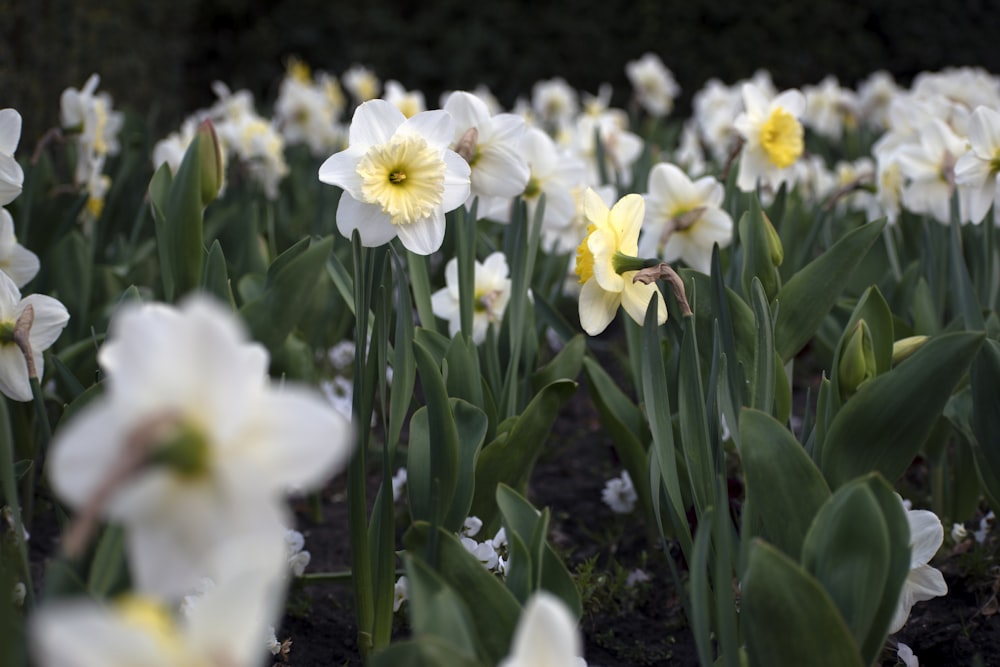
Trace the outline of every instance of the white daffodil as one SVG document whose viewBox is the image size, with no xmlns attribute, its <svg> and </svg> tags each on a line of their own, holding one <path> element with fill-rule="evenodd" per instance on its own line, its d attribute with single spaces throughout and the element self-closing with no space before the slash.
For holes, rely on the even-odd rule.
<svg viewBox="0 0 1000 667">
<path fill-rule="evenodd" d="M 411 91 L 407 91 L 400 82 L 393 80 L 386 81 L 382 98 L 400 110 L 406 118 L 410 118 L 419 113 L 426 111 L 426 105 L 425 98 L 422 92 L 417 90 Z"/>
<path fill-rule="evenodd" d="M 345 189 L 337 210 L 337 229 L 349 239 L 355 229 L 359 232 L 362 244 L 370 247 L 382 245 L 398 236 L 406 248 L 418 254 L 427 255 L 436 251 L 443 241 L 445 230 L 445 213 L 463 205 L 470 193 L 470 167 L 462 157 L 448 148 L 454 136 L 454 120 L 444 110 L 426 111 L 408 119 L 394 106 L 383 100 L 372 100 L 357 107 L 350 127 L 348 148 L 328 158 L 319 169 L 319 180 Z"/>
<path fill-rule="evenodd" d="M 290 145 L 306 144 L 314 155 L 323 155 L 338 147 L 342 139 L 337 120 L 342 108 L 342 95 L 330 94 L 330 90 L 339 90 L 336 80 L 328 77 L 325 81 L 314 82 L 308 66 L 300 61 L 291 59 L 286 75 L 282 81 L 274 108 L 274 121 L 286 143 Z"/>
<path fill-rule="evenodd" d="M 539 81 L 534 84 L 532 91 L 532 108 L 542 122 L 557 126 L 569 121 L 576 115 L 579 105 L 577 92 L 563 78 L 557 77 L 550 80 Z"/>
<path fill-rule="evenodd" d="M 946 595 L 948 590 L 941 572 L 928 564 L 943 543 L 943 527 L 939 519 L 933 512 L 926 510 L 906 510 L 910 533 L 911 568 L 904 583 L 897 606 L 890 625 L 889 634 L 897 632 L 904 626 L 915 603 L 928 600 L 934 597 Z"/>
<path fill-rule="evenodd" d="M 540 590 L 533 594 L 524 607 L 513 638 L 510 654 L 499 663 L 499 667 L 585 667 L 586 663 L 583 658 L 582 643 L 577 624 L 570 611 L 562 601 L 550 593 Z"/>
<path fill-rule="evenodd" d="M 124 124 L 123 113 L 112 110 L 112 100 L 108 92 L 95 94 L 100 81 L 98 74 L 93 74 L 87 81 L 82 89 L 68 88 L 62 92 L 60 103 L 60 115 L 62 128 L 75 132 L 79 149 L 75 175 L 75 183 L 80 184 L 87 183 L 92 176 L 91 171 L 101 158 L 115 154 L 119 151 L 118 135 Z"/>
<path fill-rule="evenodd" d="M 34 369 L 40 381 L 43 376 L 44 351 L 56 341 L 69 320 L 69 313 L 60 301 L 46 295 L 32 294 L 22 299 L 21 294 L 13 279 L 4 272 L 0 272 L 0 392 L 13 400 L 22 401 L 32 401 L 32 394 L 28 366 L 23 351 L 14 341 L 15 331 L 18 326 L 30 326 L 28 337 L 31 349 Z M 31 316 L 27 314 L 30 306 Z"/>
<path fill-rule="evenodd" d="M 474 304 L 472 337 L 475 344 L 479 344 L 486 340 L 488 326 L 499 327 L 508 302 L 510 298 L 511 284 L 508 265 L 502 252 L 494 252 L 482 262 L 474 261 Z M 457 258 L 452 258 L 445 267 L 446 286 L 433 294 L 431 298 L 434 315 L 449 321 L 449 333 L 453 337 L 460 331 L 461 325 L 459 293 L 458 264 Z"/>
<path fill-rule="evenodd" d="M 737 184 L 742 191 L 753 191 L 759 184 L 775 189 L 790 179 L 791 173 L 789 169 L 800 157 L 804 149 L 803 128 L 799 120 L 805 109 L 805 97 L 796 89 L 787 90 L 770 100 L 765 92 L 754 83 L 747 83 L 741 88 L 745 111 L 733 123 L 745 142 L 741 155 Z"/>
<path fill-rule="evenodd" d="M 605 174 L 611 182 L 617 181 L 623 183 L 629 182 L 632 166 L 642 153 L 644 145 L 642 138 L 628 130 L 628 115 L 620 109 L 605 109 L 596 113 L 581 114 L 572 128 L 571 137 L 577 154 L 586 158 L 590 166 L 589 182 L 596 183 L 600 181 L 600 167 L 597 160 L 598 154 L 597 143 L 598 137 L 603 154 Z"/>
<path fill-rule="evenodd" d="M 30 633 L 32 654 L 38 667 L 176 667 L 180 665 L 203 667 L 239 667 L 262 664 L 266 653 L 265 640 L 279 613 L 282 594 L 273 571 L 245 571 L 210 588 L 183 614 L 173 614 L 166 602 L 153 598 L 131 595 L 104 605 L 88 600 L 57 602 L 39 608 L 31 620 Z M 242 558 L 254 558 L 249 551 Z"/>
<path fill-rule="evenodd" d="M 975 109 L 971 117 L 968 141 L 971 148 L 956 161 L 954 172 L 956 185 L 967 193 L 968 208 L 966 212 L 968 220 L 976 224 L 981 222 L 1000 196 L 1000 112 L 990 108 L 981 106 Z"/>
<path fill-rule="evenodd" d="M 8 204 L 21 193 L 23 184 L 23 170 L 13 156 L 16 150 L 20 139 L 22 124 L 22 118 L 17 110 L 8 108 L 0 111 L 0 207 Z"/>
<path fill-rule="evenodd" d="M 19 244 L 15 236 L 13 219 L 7 210 L 0 207 L 0 269 L 12 278 L 17 287 L 20 288 L 27 284 L 39 272 L 40 264 L 37 255 Z"/>
<path fill-rule="evenodd" d="M 645 194 L 646 212 L 638 249 L 640 256 L 658 256 L 668 263 L 681 258 L 688 266 L 704 273 L 710 272 L 712 250 L 715 243 L 722 247 L 728 246 L 732 239 L 733 222 L 728 213 L 721 209 L 724 193 L 723 186 L 714 177 L 706 176 L 694 182 L 679 168 L 669 163 L 661 163 L 654 166 L 649 175 L 649 192 Z"/>
<path fill-rule="evenodd" d="M 927 214 L 943 224 L 948 224 L 950 217 L 952 196 L 955 191 L 955 168 L 957 160 L 966 150 L 966 141 L 955 133 L 950 126 L 937 117 L 922 125 L 914 139 L 898 147 L 895 155 L 906 183 L 902 191 L 902 204 L 914 213 Z M 968 208 L 968 192 L 959 190 L 959 203 L 963 219 Z"/>
<path fill-rule="evenodd" d="M 267 378 L 268 356 L 263 347 L 248 340 L 240 321 L 228 310 L 200 295 L 187 298 L 180 307 L 155 304 L 128 307 L 113 318 L 108 337 L 97 358 L 107 376 L 105 393 L 59 428 L 51 447 L 48 471 L 55 493 L 84 516 L 103 515 L 124 525 L 131 574 L 137 589 L 165 596 L 182 595 L 206 575 L 217 581 L 231 565 L 217 547 L 257 535 L 263 543 L 273 542 L 282 562 L 285 515 L 284 495 L 292 488 L 303 491 L 315 488 L 345 465 L 353 445 L 348 422 L 314 392 L 292 386 L 273 387 Z"/>
<path fill-rule="evenodd" d="M 658 55 L 648 51 L 639 60 L 627 62 L 625 69 L 627 76 L 634 89 L 636 97 L 646 112 L 655 117 L 662 117 L 668 115 L 673 107 L 674 100 L 680 92 L 680 88 L 671 72 L 664 64 Z"/>
<path fill-rule="evenodd" d="M 834 141 L 840 141 L 845 125 L 851 127 L 856 125 L 858 113 L 858 100 L 852 90 L 841 88 L 835 76 L 828 76 L 815 86 L 805 86 L 802 91 L 806 102 L 803 118 L 805 124 L 818 134 Z"/>
<path fill-rule="evenodd" d="M 361 65 L 355 64 L 348 69 L 342 76 L 343 85 L 359 104 L 378 98 L 381 85 L 379 80 L 373 71 Z"/>
<path fill-rule="evenodd" d="M 486 103 L 472 93 L 460 91 L 450 94 L 442 107 L 451 115 L 456 123 L 451 147 L 469 162 L 471 171 L 470 205 L 472 198 L 479 197 L 479 212 L 481 217 L 487 217 L 499 207 L 509 207 L 511 199 L 524 191 L 530 175 L 527 163 L 521 152 L 521 145 L 526 127 L 524 119 L 514 114 L 502 114 L 492 115 Z"/>
<path fill-rule="evenodd" d="M 576 272 L 582 285 L 579 300 L 579 312 L 582 329 L 592 336 L 600 333 L 611 323 L 620 305 L 637 323 L 643 323 L 650 300 L 657 299 L 658 325 L 666 321 L 667 312 L 664 300 L 656 285 L 632 281 L 638 269 L 622 268 L 621 263 L 635 260 L 638 248 L 638 239 L 646 205 L 640 195 L 630 193 L 618 201 L 610 210 L 598 194 L 589 188 L 584 194 L 585 215 L 590 225 L 587 237 L 582 241 L 577 251 Z"/>
<path fill-rule="evenodd" d="M 542 130 L 529 126 L 523 138 L 521 151 L 529 167 L 530 175 L 522 196 L 527 205 L 529 220 L 533 220 L 541 195 L 545 195 L 545 204 L 542 222 L 543 228 L 562 228 L 569 224 L 576 212 L 573 190 L 587 182 L 587 166 L 580 157 L 559 150 L 554 141 Z M 503 222 L 509 221 L 509 211 L 505 211 L 505 217 L 497 218 Z"/>
</svg>

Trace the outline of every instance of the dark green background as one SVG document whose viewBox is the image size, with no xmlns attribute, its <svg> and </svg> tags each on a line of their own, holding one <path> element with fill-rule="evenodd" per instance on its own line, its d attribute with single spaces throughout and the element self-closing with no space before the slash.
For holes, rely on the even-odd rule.
<svg viewBox="0 0 1000 667">
<path fill-rule="evenodd" d="M 157 135 L 175 128 L 184 115 L 213 101 L 209 83 L 218 78 L 235 88 L 249 87 L 263 105 L 272 102 L 287 54 L 296 54 L 315 67 L 339 74 L 355 61 L 369 65 L 383 78 L 398 78 L 406 87 L 423 89 L 433 107 L 441 90 L 487 84 L 506 105 L 538 79 L 561 75 L 578 88 L 594 91 L 603 80 L 615 84 L 617 104 L 623 104 L 628 90 L 623 64 L 649 50 L 659 53 L 683 87 L 682 111 L 693 93 L 710 76 L 731 82 L 765 66 L 782 87 L 815 83 L 831 72 L 850 86 L 875 69 L 886 68 L 904 82 L 920 71 L 955 65 L 977 65 L 1000 72 L 1000 12 L 987 0 L 932 1 L 922 0 L 815 1 L 768 3 L 740 0 L 635 1 L 607 0 L 540 2 L 505 0 L 499 2 L 363 0 L 351 3 L 315 0 L 277 3 L 243 0 L 0 0 L 0 107 L 13 106 L 25 117 L 24 142 L 32 147 L 38 134 L 57 122 L 59 92 L 67 86 L 81 87 L 91 72 L 99 72 L 117 107 L 129 106 L 149 116 Z"/>
</svg>

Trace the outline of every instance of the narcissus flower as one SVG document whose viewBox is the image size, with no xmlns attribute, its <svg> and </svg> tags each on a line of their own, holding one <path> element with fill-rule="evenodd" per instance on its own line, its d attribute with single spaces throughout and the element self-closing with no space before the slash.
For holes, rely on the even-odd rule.
<svg viewBox="0 0 1000 667">
<path fill-rule="evenodd" d="M 337 225 L 343 236 L 350 238 L 354 230 L 358 230 L 363 245 L 371 247 L 385 244 L 398 235 L 405 248 L 426 256 L 440 248 L 445 232 L 445 213 L 463 204 L 470 193 L 470 167 L 463 158 L 448 148 L 454 133 L 454 123 L 450 115 L 442 110 L 422 112 L 408 119 L 394 106 L 383 100 L 372 100 L 356 108 L 349 132 L 349 147 L 327 159 L 319 169 L 319 180 L 345 189 L 337 210 Z"/>
<path fill-rule="evenodd" d="M 14 400 L 29 401 L 33 399 L 26 358 L 22 350 L 15 341 L 15 331 L 20 327 L 29 326 L 28 340 L 30 344 L 35 372 L 40 380 L 43 376 L 43 352 L 56 341 L 69 320 L 69 313 L 62 303 L 51 297 L 35 293 L 22 299 L 20 291 L 12 279 L 4 272 L 0 271 L 0 392 Z M 27 314 L 30 306 L 31 314 Z"/>
<path fill-rule="evenodd" d="M 545 591 L 537 591 L 528 600 L 522 612 L 513 640 L 510 655 L 499 663 L 500 667 L 585 667 L 586 663 L 582 656 L 582 644 L 576 622 L 568 608 L 560 599 Z"/>
<path fill-rule="evenodd" d="M 656 53 L 647 52 L 638 60 L 626 63 L 626 73 L 633 87 L 638 101 L 649 114 L 656 117 L 662 117 L 670 113 L 673 107 L 673 102 L 681 90 L 672 73 L 664 64 Z"/>
<path fill-rule="evenodd" d="M 20 194 L 23 184 L 23 171 L 13 156 L 19 142 L 22 124 L 22 119 L 19 113 L 13 109 L 2 109 L 0 113 L 0 206 L 8 204 Z"/>
<path fill-rule="evenodd" d="M 346 463 L 353 445 L 349 423 L 316 393 L 288 385 L 273 387 L 267 378 L 268 356 L 263 347 L 248 340 L 240 323 L 230 311 L 198 295 L 175 307 L 159 304 L 128 307 L 113 319 L 108 339 L 97 357 L 107 376 L 105 393 L 59 428 L 51 448 L 48 471 L 55 492 L 82 515 L 105 516 L 125 526 L 130 569 L 136 589 L 164 596 L 183 595 L 207 575 L 217 581 L 232 564 L 219 557 L 218 544 L 260 534 L 262 542 L 274 541 L 280 557 L 287 518 L 283 498 L 290 489 L 306 490 L 317 487 Z"/>
<path fill-rule="evenodd" d="M 663 297 L 655 285 L 632 282 L 642 262 L 636 258 L 639 234 L 645 211 L 645 204 L 641 196 L 636 194 L 626 195 L 609 210 L 599 195 L 590 188 L 584 194 L 585 216 L 590 224 L 587 235 L 578 248 L 576 259 L 576 272 L 582 285 L 579 301 L 580 324 L 589 335 L 598 335 L 611 323 L 620 305 L 638 323 L 644 322 L 646 311 L 650 301 L 655 298 L 657 303 L 659 325 L 666 321 L 667 311 Z"/>
<path fill-rule="evenodd" d="M 733 220 L 721 207 L 724 195 L 723 187 L 714 177 L 706 176 L 694 182 L 679 168 L 670 163 L 661 163 L 654 166 L 649 175 L 649 192 L 644 196 L 646 203 L 645 219 L 638 250 L 642 256 L 661 256 L 666 263 L 681 259 L 689 266 L 704 273 L 709 273 L 713 246 L 717 242 L 721 248 L 728 246 L 732 239 Z"/>
<path fill-rule="evenodd" d="M 969 150 L 956 161 L 955 168 L 955 182 L 960 189 L 968 192 L 968 204 L 967 219 L 976 224 L 980 223 L 1000 196 L 1000 125 L 1000 112 L 988 107 L 978 107 L 972 114 L 969 127 Z"/>
<path fill-rule="evenodd" d="M 762 185 L 776 188 L 790 177 L 791 173 L 788 169 L 798 160 L 804 149 L 803 128 L 799 120 L 805 110 L 805 97 L 797 90 L 786 90 L 772 100 L 754 83 L 745 83 L 742 90 L 745 111 L 735 121 L 735 126 L 745 142 L 740 161 L 737 185 L 743 191 L 755 190 L 759 181 Z"/>
<path fill-rule="evenodd" d="M 15 283 L 20 288 L 27 284 L 39 272 L 40 264 L 37 255 L 19 244 L 15 236 L 13 219 L 7 210 L 0 207 L 0 267 Z"/>
<path fill-rule="evenodd" d="M 498 327 L 510 298 L 511 284 L 508 265 L 505 256 L 500 252 L 494 252 L 482 262 L 474 261 L 473 343 L 479 344 L 486 340 L 488 326 Z M 459 331 L 461 326 L 458 269 L 458 258 L 452 258 L 445 267 L 446 286 L 431 295 L 433 314 L 449 321 L 449 333 L 453 338 Z"/>
<path fill-rule="evenodd" d="M 912 607 L 916 603 L 947 594 L 948 589 L 941 572 L 928 564 L 943 543 L 943 527 L 939 519 L 933 512 L 926 510 L 906 510 L 910 533 L 911 568 L 904 583 L 897 606 L 890 625 L 889 634 L 897 632 L 903 627 L 907 620 Z"/>
</svg>

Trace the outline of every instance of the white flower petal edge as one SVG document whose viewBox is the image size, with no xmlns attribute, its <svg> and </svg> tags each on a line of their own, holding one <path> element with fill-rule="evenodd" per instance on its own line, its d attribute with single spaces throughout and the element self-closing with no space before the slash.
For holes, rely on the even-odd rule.
<svg viewBox="0 0 1000 667">
<path fill-rule="evenodd" d="M 538 591 L 532 595 L 525 606 L 514 635 L 511 654 L 499 663 L 499 667 L 582 667 L 586 665 L 582 657 L 581 641 L 576 622 L 566 605 L 557 597 L 544 591 Z"/>
<path fill-rule="evenodd" d="M 911 567 L 903 586 L 889 629 L 890 634 L 897 632 L 905 625 L 914 604 L 947 594 L 948 590 L 941 572 L 927 564 L 936 553 L 943 542 L 943 525 L 934 513 L 926 510 L 906 510 L 910 531 Z"/>
</svg>

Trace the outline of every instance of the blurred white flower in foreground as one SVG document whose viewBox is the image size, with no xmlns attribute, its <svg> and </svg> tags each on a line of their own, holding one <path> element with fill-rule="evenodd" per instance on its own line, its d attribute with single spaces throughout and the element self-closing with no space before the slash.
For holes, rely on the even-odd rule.
<svg viewBox="0 0 1000 667">
<path fill-rule="evenodd" d="M 617 514 L 627 514 L 632 512 L 638 499 L 637 494 L 628 471 L 623 471 L 620 477 L 613 478 L 607 481 L 602 492 L 602 501 Z"/>
<path fill-rule="evenodd" d="M 474 261 L 473 323 L 472 338 L 475 345 L 485 341 L 489 325 L 498 328 L 510 298 L 511 284 L 507 262 L 503 252 L 494 252 L 482 262 Z M 453 337 L 460 331 L 461 325 L 459 294 L 458 258 L 451 258 L 445 268 L 446 286 L 433 294 L 431 298 L 434 315 L 449 321 L 449 335 Z"/>
<path fill-rule="evenodd" d="M 46 295 L 32 294 L 22 299 L 20 291 L 12 279 L 4 272 L 0 272 L 0 392 L 14 400 L 21 401 L 32 401 L 32 393 L 27 363 L 24 354 L 14 340 L 15 329 L 20 321 L 22 325 L 30 324 L 28 339 L 31 347 L 33 362 L 37 376 L 40 381 L 44 374 L 44 361 L 43 352 L 56 341 L 68 322 L 69 313 L 60 301 Z M 30 306 L 34 316 L 29 317 L 26 312 Z"/>
<path fill-rule="evenodd" d="M 576 621 L 567 607 L 560 599 L 545 591 L 538 591 L 531 596 L 524 607 L 514 635 L 510 655 L 499 663 L 499 667 L 585 667 L 586 663 L 582 656 L 582 644 Z"/>
<path fill-rule="evenodd" d="M 911 568 L 904 583 L 896 609 L 890 625 L 889 634 L 897 632 L 906 624 L 912 606 L 916 603 L 947 594 L 948 590 L 941 572 L 928 564 L 943 543 L 943 527 L 939 519 L 933 512 L 926 510 L 907 510 L 907 519 L 909 524 L 911 555 Z"/>
<path fill-rule="evenodd" d="M 13 156 L 20 140 L 22 121 L 20 114 L 14 109 L 2 109 L 0 113 L 0 206 L 8 204 L 20 194 L 23 184 L 23 170 Z"/>
<path fill-rule="evenodd" d="M 442 110 L 419 113 L 408 119 L 394 106 L 383 100 L 372 100 L 356 108 L 350 127 L 348 148 L 328 158 L 319 169 L 319 180 L 345 189 L 336 213 L 338 230 L 348 239 L 356 229 L 364 246 L 372 247 L 386 244 L 398 235 L 404 246 L 415 253 L 428 255 L 440 248 L 445 232 L 445 213 L 463 204 L 470 193 L 470 169 L 468 163 L 448 147 L 453 138 L 454 123 L 450 115 Z"/>
<path fill-rule="evenodd" d="M 724 195 L 723 185 L 712 177 L 707 175 L 694 182 L 677 166 L 667 163 L 661 163 L 654 166 L 649 175 L 648 193 L 644 195 L 646 210 L 639 246 L 639 255 L 646 257 L 661 257 L 666 263 L 681 259 L 690 267 L 707 274 L 710 270 L 713 245 L 717 242 L 722 249 L 731 243 L 733 232 L 733 220 L 721 207 Z"/>
<path fill-rule="evenodd" d="M 137 589 L 167 596 L 184 594 L 204 575 L 219 581 L 219 574 L 231 567 L 232 549 L 219 549 L 245 540 L 242 549 L 274 551 L 281 557 L 286 492 L 291 488 L 306 491 L 317 487 L 347 463 L 353 444 L 349 424 L 316 393 L 292 386 L 273 387 L 267 378 L 268 356 L 262 345 L 249 341 L 240 322 L 231 312 L 203 296 L 193 296 L 177 307 L 160 304 L 129 306 L 115 316 L 98 359 L 107 376 L 105 393 L 59 428 L 51 448 L 48 471 L 55 492 L 75 509 L 102 515 L 125 525 L 130 570 Z"/>
<path fill-rule="evenodd" d="M 262 663 L 266 651 L 264 639 L 280 607 L 281 595 L 268 586 L 269 578 L 248 573 L 205 591 L 187 612 L 177 617 L 158 599 L 128 595 L 106 606 L 87 600 L 63 601 L 40 607 L 31 620 L 32 651 L 37 664 L 43 667 L 175 667 L 182 665 L 205 667 L 245 667 Z"/>
<path fill-rule="evenodd" d="M 735 127 L 745 141 L 740 160 L 737 184 L 742 191 L 753 191 L 759 184 L 776 189 L 783 183 L 790 180 L 792 173 L 789 168 L 798 160 L 804 149 L 803 128 L 799 120 L 805 110 L 805 99 L 801 92 L 793 89 L 785 91 L 771 100 L 765 91 L 753 83 L 747 83 L 741 88 L 745 111 L 734 122 Z"/>
</svg>

